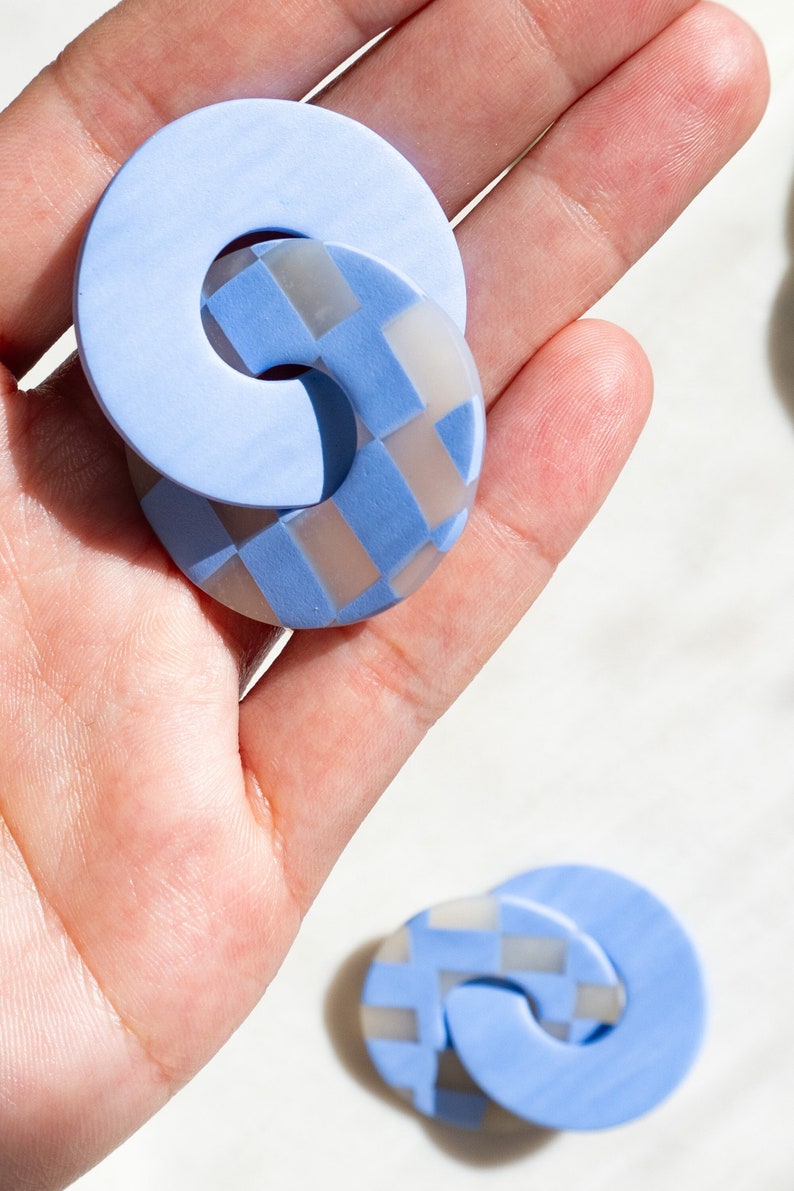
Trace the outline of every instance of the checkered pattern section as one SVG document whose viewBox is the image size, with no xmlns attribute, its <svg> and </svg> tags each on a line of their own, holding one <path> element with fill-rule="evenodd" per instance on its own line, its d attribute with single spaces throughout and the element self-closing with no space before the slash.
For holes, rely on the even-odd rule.
<svg viewBox="0 0 794 1191">
<path fill-rule="evenodd" d="M 453 987 L 470 980 L 497 979 L 525 992 L 539 1025 L 556 1039 L 581 1045 L 619 1020 L 624 994 L 618 976 L 602 949 L 565 917 L 539 904 L 504 895 L 491 894 L 443 905 L 418 915 L 382 944 L 368 972 L 362 993 L 361 1018 L 367 1049 L 381 1076 L 425 1114 L 468 1129 L 502 1127 L 504 1115 L 470 1079 L 450 1043 L 444 1012 L 444 998 Z"/>
<path fill-rule="evenodd" d="M 389 608 L 413 592 L 431 573 L 462 532 L 473 502 L 484 447 L 484 410 L 479 380 L 465 341 L 446 314 L 391 267 L 353 249 L 295 238 L 258 244 L 222 258 L 203 295 L 202 316 L 209 339 L 229 363 L 254 376 L 283 363 L 309 366 L 301 380 L 321 420 L 340 405 L 340 386 L 352 406 L 356 441 L 351 466 L 343 445 L 328 435 L 327 475 L 345 475 L 330 497 L 311 508 L 287 510 L 253 509 L 219 503 L 180 487 L 133 457 L 130 470 L 146 517 L 178 566 L 204 591 L 250 617 L 291 628 L 310 628 L 354 622 Z"/>
</svg>

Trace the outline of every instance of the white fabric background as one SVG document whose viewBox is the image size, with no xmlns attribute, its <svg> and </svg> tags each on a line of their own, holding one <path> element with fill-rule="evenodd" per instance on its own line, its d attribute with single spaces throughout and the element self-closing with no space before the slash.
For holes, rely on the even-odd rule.
<svg viewBox="0 0 794 1191">
<path fill-rule="evenodd" d="M 80 1191 L 255 1191 L 267 1187 L 506 1189 L 791 1191 L 794 1184 L 794 1032 L 791 1027 L 794 944 L 794 280 L 790 255 L 794 241 L 794 17 L 789 0 L 731 0 L 765 37 L 775 81 L 771 107 L 757 136 L 670 233 L 599 307 L 599 313 L 629 327 L 649 351 L 656 375 L 657 404 L 641 443 L 603 511 L 534 610 L 402 772 L 342 859 L 306 922 L 299 941 L 263 1003 L 213 1063 L 150 1124 L 78 1184 Z M 713 1009 L 707 1045 L 693 1076 L 669 1103 L 642 1122 L 599 1136 L 558 1135 L 495 1149 L 427 1127 L 379 1094 L 359 1055 L 354 1026 L 362 947 L 432 902 L 482 890 L 526 867 L 575 860 L 612 866 L 654 887 L 691 926 L 707 968 Z M 0 98 L 6 99 L 107 4 L 100 0 L 0 0 Z"/>
</svg>

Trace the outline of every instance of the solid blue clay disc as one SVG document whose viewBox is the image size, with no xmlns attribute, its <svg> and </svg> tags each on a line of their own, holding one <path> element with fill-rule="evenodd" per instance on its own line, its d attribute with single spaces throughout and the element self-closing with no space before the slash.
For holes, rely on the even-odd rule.
<svg viewBox="0 0 794 1191">
<path fill-rule="evenodd" d="M 473 984 L 453 988 L 446 1001 L 446 1020 L 454 1050 L 477 1086 L 506 1109 L 547 1128 L 589 1130 L 622 1124 L 652 1109 L 677 1086 L 689 1068 L 701 1044 L 705 1015 L 705 994 L 700 966 L 690 939 L 671 911 L 647 890 L 617 873 L 585 866 L 558 866 L 525 873 L 494 890 L 494 896 L 533 899 L 570 918 L 600 943 L 621 977 L 625 990 L 625 1009 L 617 1025 L 579 1048 L 564 1045 L 541 1030 L 526 1001 L 512 989 Z"/>
<path fill-rule="evenodd" d="M 210 344 L 201 317 L 201 288 L 213 260 L 232 242 L 253 232 L 279 232 L 348 244 L 385 260 L 409 277 L 463 329 L 465 318 L 465 284 L 458 250 L 446 217 L 424 180 L 398 152 L 365 126 L 319 107 L 276 100 L 250 99 L 226 102 L 190 113 L 159 131 L 120 170 L 102 197 L 84 238 L 75 285 L 75 320 L 82 363 L 99 403 L 127 443 L 151 467 L 190 491 L 230 504 L 281 508 L 314 504 L 326 494 L 324 447 L 312 394 L 301 379 L 262 381 L 229 367 Z"/>
</svg>

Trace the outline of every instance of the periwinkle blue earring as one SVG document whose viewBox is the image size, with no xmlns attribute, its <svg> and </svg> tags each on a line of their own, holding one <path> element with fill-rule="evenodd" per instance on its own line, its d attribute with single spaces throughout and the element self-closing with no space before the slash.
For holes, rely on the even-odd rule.
<svg viewBox="0 0 794 1191">
<path fill-rule="evenodd" d="M 306 628 L 353 622 L 386 609 L 415 591 L 457 540 L 472 508 L 484 447 L 484 410 L 478 374 L 463 336 L 466 290 L 459 254 L 447 220 L 422 178 L 391 146 L 358 123 L 319 108 L 276 100 L 239 100 L 200 109 L 165 127 L 138 150 L 105 191 L 84 238 L 75 286 L 75 320 L 82 363 L 99 403 L 127 443 L 134 485 L 150 523 L 179 568 L 204 591 L 248 616 L 285 627 Z"/>
<path fill-rule="evenodd" d="M 651 891 L 619 874 L 592 866 L 560 865 L 527 872 L 483 895 L 444 904 L 416 915 L 380 946 L 367 973 L 361 997 L 361 1021 L 367 1049 L 379 1074 L 421 1113 L 463 1128 L 501 1131 L 523 1121 L 555 1130 L 596 1130 L 626 1123 L 653 1109 L 680 1084 L 698 1053 L 705 1025 L 705 994 L 700 964 L 688 934 L 669 909 Z"/>
</svg>

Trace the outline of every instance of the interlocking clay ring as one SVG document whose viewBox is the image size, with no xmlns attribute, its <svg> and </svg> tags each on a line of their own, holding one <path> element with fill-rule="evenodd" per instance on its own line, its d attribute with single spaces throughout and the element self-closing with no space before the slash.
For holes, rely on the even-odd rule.
<svg viewBox="0 0 794 1191">
<path fill-rule="evenodd" d="M 389 607 L 416 589 L 458 537 L 466 521 L 479 476 L 484 438 L 484 412 L 479 381 L 461 333 L 465 317 L 465 285 L 454 237 L 439 205 L 419 174 L 388 144 L 360 124 L 320 108 L 274 100 L 237 100 L 201 109 L 165 127 L 138 150 L 110 183 L 85 234 L 75 285 L 75 320 L 82 363 L 98 401 L 131 450 L 131 471 L 145 513 L 175 562 L 205 591 L 251 617 L 287 627 L 316 627 L 361 619 Z M 288 379 L 258 379 L 275 366 L 301 364 L 310 370 Z M 248 247 L 225 254 L 244 235 Z"/>
<path fill-rule="evenodd" d="M 645 888 L 615 873 L 587 866 L 558 866 L 527 872 L 484 896 L 419 914 L 384 943 L 370 967 L 362 992 L 362 1025 L 369 1054 L 385 1081 L 400 1091 L 419 1111 L 467 1128 L 498 1128 L 519 1118 L 552 1129 L 597 1130 L 630 1121 L 658 1105 L 682 1080 L 698 1052 L 704 1028 L 705 998 L 701 969 L 689 936 L 668 908 Z"/>
</svg>

